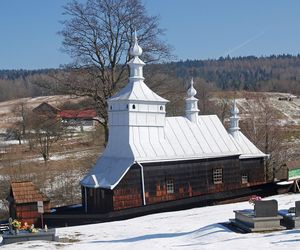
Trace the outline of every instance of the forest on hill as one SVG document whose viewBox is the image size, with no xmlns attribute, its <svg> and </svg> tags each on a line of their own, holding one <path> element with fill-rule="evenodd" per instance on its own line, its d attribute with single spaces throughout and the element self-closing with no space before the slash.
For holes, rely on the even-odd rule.
<svg viewBox="0 0 300 250">
<path fill-rule="evenodd" d="M 151 87 L 156 86 L 165 85 L 165 89 L 171 88 L 173 89 L 179 86 L 184 87 L 184 83 L 188 82 L 191 77 L 211 86 L 216 90 L 235 90 L 258 91 L 283 92 L 291 93 L 296 95 L 300 95 L 300 55 L 295 56 L 291 55 L 274 55 L 267 57 L 256 57 L 252 56 L 231 58 L 229 57 L 224 58 L 222 57 L 216 60 L 190 60 L 157 64 L 148 64 L 145 68 L 145 74 L 146 80 Z M 33 97 L 45 95 L 56 94 L 54 90 L 41 88 L 37 84 L 44 76 L 66 70 L 67 69 L 41 69 L 39 70 L 0 70 L 0 101 L 3 101 L 16 98 L 29 97 Z"/>
</svg>

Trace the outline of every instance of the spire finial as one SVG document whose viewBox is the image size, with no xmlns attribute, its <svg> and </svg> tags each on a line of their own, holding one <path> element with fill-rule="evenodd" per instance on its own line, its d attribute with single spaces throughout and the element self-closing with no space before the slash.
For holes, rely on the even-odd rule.
<svg viewBox="0 0 300 250">
<path fill-rule="evenodd" d="M 134 34 L 134 43 L 130 50 L 130 55 L 135 57 L 136 56 L 140 56 L 142 53 L 142 49 L 138 44 L 138 42 L 137 33 L 135 29 Z"/>
<path fill-rule="evenodd" d="M 137 33 L 135 28 L 134 33 L 134 40 L 137 44 Z"/>
<path fill-rule="evenodd" d="M 234 116 L 239 114 L 239 109 L 238 109 L 236 100 L 234 97 L 233 102 L 232 109 L 231 110 L 231 114 Z"/>
<path fill-rule="evenodd" d="M 229 130 L 231 134 L 235 137 L 239 135 L 238 134 L 237 132 L 240 130 L 239 125 L 239 121 L 240 117 L 238 116 L 239 114 L 239 109 L 238 109 L 236 100 L 234 97 L 232 104 L 233 104 L 231 109 L 230 126 Z"/>
<path fill-rule="evenodd" d="M 193 78 L 191 78 L 190 85 L 190 87 L 187 92 L 188 97 L 194 97 L 197 93 L 197 92 L 194 87 L 194 83 Z"/>
<path fill-rule="evenodd" d="M 193 78 L 191 78 L 190 85 L 190 87 L 187 92 L 186 105 L 186 116 L 190 121 L 194 123 L 198 123 L 198 115 L 199 111 L 198 106 L 198 99 L 194 97 L 197 93 L 197 92 L 194 87 L 194 82 Z"/>
</svg>

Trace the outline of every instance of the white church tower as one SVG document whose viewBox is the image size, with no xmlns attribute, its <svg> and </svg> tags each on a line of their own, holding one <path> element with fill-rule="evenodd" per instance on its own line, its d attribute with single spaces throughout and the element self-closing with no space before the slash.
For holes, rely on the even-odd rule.
<svg viewBox="0 0 300 250">
<path fill-rule="evenodd" d="M 144 83 L 143 71 L 143 67 L 145 64 L 139 57 L 142 53 L 142 49 L 138 44 L 137 36 L 135 31 L 133 45 L 130 50 L 130 54 L 132 58 L 128 63 L 130 70 L 130 75 L 128 84 L 115 95 L 108 100 L 109 130 L 109 135 L 108 148 L 112 145 L 125 145 L 134 140 L 135 141 L 132 128 L 139 127 L 141 131 L 147 127 L 160 128 L 162 132 L 165 125 L 165 106 L 168 101 L 155 93 Z"/>
<path fill-rule="evenodd" d="M 186 111 L 185 109 L 186 116 L 191 122 L 196 123 L 198 122 L 198 111 L 199 113 L 198 104 L 198 100 L 195 96 L 197 93 L 193 85 L 194 83 L 192 78 L 190 83 L 190 87 L 187 92 L 186 105 Z"/>
<path fill-rule="evenodd" d="M 239 114 L 239 110 L 237 106 L 236 100 L 234 98 L 232 105 L 231 111 L 230 124 L 229 133 L 235 138 L 239 137 L 238 136 L 238 133 L 240 129 L 239 126 L 239 118 L 240 120 Z"/>
</svg>

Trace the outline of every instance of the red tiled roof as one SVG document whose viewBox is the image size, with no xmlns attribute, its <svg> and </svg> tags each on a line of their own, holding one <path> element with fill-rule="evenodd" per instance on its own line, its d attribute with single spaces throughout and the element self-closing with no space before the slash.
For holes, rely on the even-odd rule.
<svg viewBox="0 0 300 250">
<path fill-rule="evenodd" d="M 59 116 L 62 118 L 91 118 L 96 117 L 96 111 L 92 109 L 86 109 L 84 110 L 63 110 L 59 112 Z"/>
<path fill-rule="evenodd" d="M 37 187 L 30 181 L 25 181 L 23 182 L 12 182 L 11 185 L 12 194 L 13 198 L 17 204 L 28 203 L 40 201 L 49 201 L 49 198 L 37 189 Z"/>
</svg>

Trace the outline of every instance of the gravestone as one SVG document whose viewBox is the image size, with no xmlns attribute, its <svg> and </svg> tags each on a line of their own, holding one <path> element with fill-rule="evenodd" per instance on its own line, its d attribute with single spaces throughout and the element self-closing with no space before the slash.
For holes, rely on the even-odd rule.
<svg viewBox="0 0 300 250">
<path fill-rule="evenodd" d="M 295 204 L 295 215 L 296 217 L 300 217 L 300 201 L 296 201 Z"/>
<path fill-rule="evenodd" d="M 281 227 L 280 222 L 283 217 L 278 215 L 278 204 L 276 200 L 268 200 L 266 201 L 255 201 L 254 210 L 250 210 L 248 209 L 235 211 L 235 219 L 230 220 L 233 225 L 247 232 L 260 232 L 269 231 L 282 230 L 286 228 L 282 226 Z"/>
<path fill-rule="evenodd" d="M 293 207 L 286 211 L 287 210 L 284 210 L 280 211 L 280 213 L 283 217 L 283 224 L 289 229 L 299 229 L 300 227 L 300 201 L 296 201 L 295 203 L 295 207 Z"/>
<path fill-rule="evenodd" d="M 21 232 L 18 234 L 3 234 L 2 237 L 3 239 L 2 244 L 8 244 L 20 242 L 37 240 L 50 241 L 58 241 L 59 238 L 55 236 L 55 229 L 51 229 L 46 232 L 40 231 L 36 233 L 22 232 Z"/>
<path fill-rule="evenodd" d="M 268 200 L 266 201 L 255 201 L 254 209 L 255 213 L 255 217 L 276 217 L 278 212 L 278 202 L 275 200 Z"/>
</svg>

